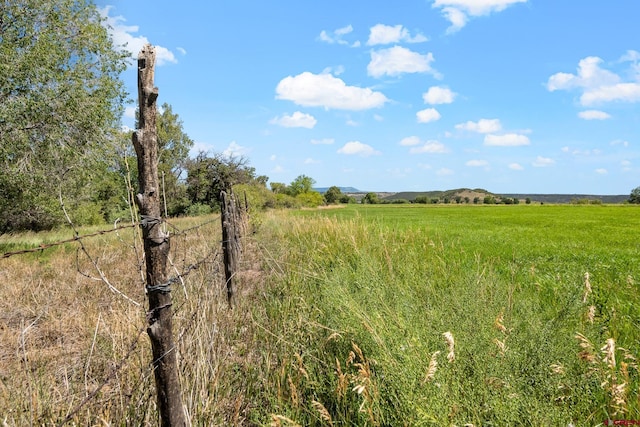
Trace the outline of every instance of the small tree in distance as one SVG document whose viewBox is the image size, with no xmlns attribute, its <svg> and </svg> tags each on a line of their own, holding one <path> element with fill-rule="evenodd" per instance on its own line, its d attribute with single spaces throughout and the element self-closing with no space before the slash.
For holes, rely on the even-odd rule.
<svg viewBox="0 0 640 427">
<path fill-rule="evenodd" d="M 326 191 L 324 195 L 324 199 L 327 204 L 335 204 L 340 202 L 341 198 L 343 195 L 339 187 L 335 186 L 332 186 Z"/>
<path fill-rule="evenodd" d="M 629 203 L 636 204 L 640 204 L 640 186 L 635 188 L 631 191 L 629 199 Z"/>
</svg>

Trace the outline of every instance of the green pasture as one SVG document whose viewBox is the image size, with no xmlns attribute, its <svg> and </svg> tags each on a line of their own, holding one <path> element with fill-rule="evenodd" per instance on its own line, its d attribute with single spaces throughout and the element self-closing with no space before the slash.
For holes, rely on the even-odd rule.
<svg viewBox="0 0 640 427">
<path fill-rule="evenodd" d="M 266 403 L 254 415 L 263 422 L 271 418 L 281 425 L 564 425 L 598 425 L 609 419 L 640 419 L 640 384 L 636 357 L 640 356 L 640 317 L 638 283 L 640 279 L 640 210 L 630 206 L 464 206 L 384 205 L 284 212 L 264 216 L 259 232 L 268 254 L 264 264 L 275 273 L 265 296 L 265 304 L 255 316 L 265 332 L 257 336 L 269 377 L 263 390 Z M 453 347 L 444 336 L 447 331 L 454 340 Z"/>
</svg>

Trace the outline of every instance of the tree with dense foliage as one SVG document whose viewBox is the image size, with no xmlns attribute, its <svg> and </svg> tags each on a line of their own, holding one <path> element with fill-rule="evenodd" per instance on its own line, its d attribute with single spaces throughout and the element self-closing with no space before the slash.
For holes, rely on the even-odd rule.
<svg viewBox="0 0 640 427">
<path fill-rule="evenodd" d="M 381 202 L 380 201 L 377 194 L 372 192 L 368 192 L 364 197 L 361 202 L 363 204 L 378 204 Z"/>
<path fill-rule="evenodd" d="M 186 184 L 181 178 L 186 166 L 189 156 L 189 152 L 194 143 L 184 131 L 182 122 L 177 114 L 173 113 L 172 107 L 164 102 L 157 115 L 157 130 L 159 159 L 158 170 L 160 177 L 164 182 L 168 213 L 171 216 L 185 213 L 190 203 L 188 198 Z"/>
<path fill-rule="evenodd" d="M 52 227 L 62 221 L 58 198 L 59 194 L 76 204 L 86 196 L 86 186 L 92 173 L 100 174 L 106 170 L 103 159 L 112 148 L 114 133 L 120 120 L 125 93 L 119 76 L 126 66 L 126 59 L 123 53 L 115 49 L 95 6 L 87 0 L 14 0 L 0 5 L 0 171 L 0 209 L 3 213 L 0 223 L 0 233 L 17 229 L 43 229 Z"/>
<path fill-rule="evenodd" d="M 187 193 L 190 199 L 191 203 L 197 203 L 215 207 L 219 206 L 222 191 L 230 192 L 235 185 L 250 183 L 256 181 L 255 168 L 248 166 L 248 161 L 244 158 L 227 157 L 221 154 L 209 156 L 201 151 L 195 159 L 191 159 L 186 163 L 187 177 L 186 181 L 187 185 Z"/>
<path fill-rule="evenodd" d="M 312 192 L 315 181 L 314 179 L 305 175 L 301 175 L 296 178 L 291 183 L 288 187 L 288 192 L 290 195 L 295 197 L 299 195 L 299 194 Z"/>
<path fill-rule="evenodd" d="M 339 187 L 335 186 L 330 186 L 324 194 L 324 199 L 327 204 L 334 204 L 339 203 L 342 196 L 342 192 Z"/>
<path fill-rule="evenodd" d="M 629 203 L 638 204 L 640 204 L 640 187 L 636 187 L 631 191 L 629 199 Z"/>
</svg>

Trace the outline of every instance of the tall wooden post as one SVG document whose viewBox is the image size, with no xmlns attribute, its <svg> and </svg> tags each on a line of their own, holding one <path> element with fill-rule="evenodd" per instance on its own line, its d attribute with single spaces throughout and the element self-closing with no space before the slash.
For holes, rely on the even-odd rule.
<svg viewBox="0 0 640 427">
<path fill-rule="evenodd" d="M 146 288 L 149 302 L 148 323 L 147 331 L 152 345 L 154 375 L 157 391 L 157 402 L 162 426 L 186 426 L 186 419 L 181 398 L 175 347 L 172 334 L 172 302 L 167 272 L 167 259 L 170 247 L 168 235 L 163 232 L 161 225 L 161 195 L 158 177 L 158 151 L 156 122 L 158 89 L 154 85 L 155 48 L 149 44 L 143 47 L 138 56 L 139 127 L 131 136 L 137 154 L 139 191 L 136 197 L 136 201 L 141 213 L 146 267 Z"/>
<path fill-rule="evenodd" d="M 233 198 L 232 193 L 228 194 L 222 190 L 220 199 L 221 203 L 222 248 L 226 287 L 227 291 L 227 296 L 229 307 L 233 308 L 234 293 L 235 289 L 234 284 L 234 277 L 236 273 L 237 264 L 236 235 L 236 231 L 235 216 L 233 206 Z"/>
</svg>

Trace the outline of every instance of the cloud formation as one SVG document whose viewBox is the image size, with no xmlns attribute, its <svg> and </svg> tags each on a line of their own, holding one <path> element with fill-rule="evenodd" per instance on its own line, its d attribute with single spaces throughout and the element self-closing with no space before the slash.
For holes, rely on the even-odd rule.
<svg viewBox="0 0 640 427">
<path fill-rule="evenodd" d="M 537 156 L 536 160 L 531 164 L 535 167 L 547 167 L 552 165 L 556 162 L 553 159 L 540 156 Z"/>
<path fill-rule="evenodd" d="M 480 119 L 478 122 L 468 121 L 465 123 L 456 124 L 455 128 L 459 130 L 463 130 L 486 134 L 489 133 L 494 133 L 500 131 L 502 128 L 502 126 L 499 119 Z"/>
<path fill-rule="evenodd" d="M 349 141 L 344 146 L 337 150 L 337 153 L 348 155 L 358 155 L 362 157 L 368 157 L 374 155 L 380 155 L 381 153 L 369 145 L 363 143 L 359 141 Z"/>
<path fill-rule="evenodd" d="M 399 143 L 399 145 L 404 146 L 412 146 L 419 145 L 421 142 L 420 138 L 416 136 L 409 136 L 411 137 L 406 137 L 402 139 Z"/>
<path fill-rule="evenodd" d="M 440 9 L 443 15 L 452 25 L 446 30 L 448 34 L 456 32 L 465 26 L 470 17 L 477 17 L 490 14 L 494 12 L 499 12 L 514 4 L 527 2 L 527 0 L 434 0 L 432 7 Z"/>
<path fill-rule="evenodd" d="M 529 138 L 525 135 L 513 133 L 509 133 L 507 134 L 499 135 L 491 134 L 487 134 L 484 139 L 484 145 L 489 146 L 499 146 L 508 147 L 521 146 L 525 146 L 530 144 Z"/>
<path fill-rule="evenodd" d="M 426 104 L 436 105 L 441 104 L 449 104 L 453 102 L 456 95 L 455 93 L 446 87 L 440 86 L 432 86 L 423 95 L 423 99 Z"/>
<path fill-rule="evenodd" d="M 350 25 L 329 32 L 323 29 L 318 37 L 318 40 L 331 44 L 350 45 L 353 47 L 357 47 L 360 46 L 360 42 L 349 43 L 342 38 L 353 31 L 353 27 Z"/>
<path fill-rule="evenodd" d="M 434 108 L 429 108 L 417 112 L 416 115 L 418 123 L 427 123 L 439 120 L 441 118 L 441 114 Z"/>
<path fill-rule="evenodd" d="M 304 128 L 311 129 L 316 125 L 317 121 L 312 115 L 296 111 L 291 115 L 285 114 L 282 116 L 273 118 L 269 123 L 274 124 L 284 127 L 291 128 L 300 127 Z"/>
<path fill-rule="evenodd" d="M 388 101 L 385 95 L 367 88 L 362 88 L 354 86 L 347 86 L 344 81 L 329 74 L 315 74 L 308 72 L 304 72 L 296 76 L 289 76 L 281 80 L 276 87 L 276 99 L 293 101 L 297 105 L 322 107 L 329 109 L 351 110 L 355 111 L 381 107 Z"/>
<path fill-rule="evenodd" d="M 421 145 L 412 147 L 409 152 L 412 154 L 422 154 L 426 153 L 431 154 L 441 154 L 448 153 L 449 151 L 444 144 L 436 140 L 429 140 L 424 143 L 421 143 Z"/>
<path fill-rule="evenodd" d="M 134 65 L 133 58 L 137 58 L 140 51 L 145 44 L 149 43 L 147 37 L 140 35 L 136 36 L 132 34 L 139 32 L 139 27 L 134 25 L 125 25 L 126 19 L 122 16 L 109 16 L 112 6 L 106 6 L 98 9 L 99 14 L 105 19 L 103 23 L 112 39 L 115 46 L 119 46 L 126 52 L 130 52 L 132 60 L 129 65 Z M 160 66 L 169 63 L 177 63 L 175 56 L 170 50 L 162 46 L 155 45 L 156 53 L 156 65 Z M 183 48 L 180 52 L 187 53 Z"/>
<path fill-rule="evenodd" d="M 605 112 L 597 110 L 585 110 L 587 111 L 582 111 L 578 113 L 579 117 L 585 120 L 605 120 L 611 118 L 611 115 Z"/>
<path fill-rule="evenodd" d="M 222 153 L 224 157 L 230 158 L 241 157 L 247 155 L 251 150 L 246 147 L 239 145 L 236 141 L 232 141 L 226 149 Z"/>
<path fill-rule="evenodd" d="M 579 61 L 576 74 L 560 72 L 553 75 L 548 79 L 547 89 L 552 92 L 560 90 L 577 90 L 581 92 L 580 101 L 581 106 L 589 106 L 618 101 L 631 103 L 640 102 L 640 82 L 636 81 L 625 82 L 618 74 L 602 68 L 603 61 L 600 57 L 590 56 Z M 635 51 L 630 51 L 622 58 L 629 60 L 633 59 Z"/>
<path fill-rule="evenodd" d="M 431 64 L 434 60 L 433 53 L 428 53 L 423 55 L 400 46 L 393 47 L 371 52 L 371 60 L 367 68 L 368 74 L 373 77 L 379 78 L 385 75 L 392 76 L 396 76 L 407 73 L 430 73 L 439 78 L 439 73 L 432 68 Z"/>
<path fill-rule="evenodd" d="M 370 28 L 370 33 L 369 38 L 366 44 L 371 46 L 398 43 L 402 42 L 411 43 L 419 43 L 428 41 L 428 38 L 419 33 L 414 36 L 410 35 L 409 30 L 401 25 L 389 26 L 382 24 L 378 24 Z"/>
</svg>

